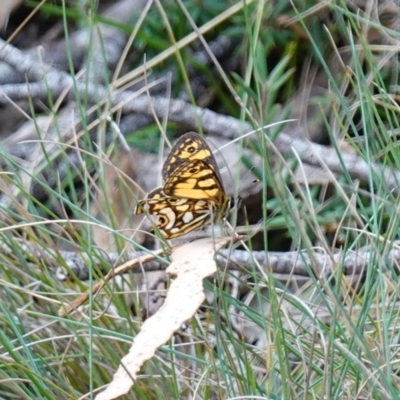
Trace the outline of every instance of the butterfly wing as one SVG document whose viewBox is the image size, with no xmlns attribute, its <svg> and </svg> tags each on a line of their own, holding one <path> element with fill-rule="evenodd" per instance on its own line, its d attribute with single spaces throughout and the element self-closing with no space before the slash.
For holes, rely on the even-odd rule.
<svg viewBox="0 0 400 400">
<path fill-rule="evenodd" d="M 165 193 L 164 193 L 162 188 L 160 187 L 155 189 L 154 189 L 150 192 L 147 195 L 145 199 L 138 202 L 135 208 L 134 213 L 135 214 L 141 214 L 144 212 L 149 212 L 149 204 L 155 204 L 161 199 L 165 197 Z"/>
<path fill-rule="evenodd" d="M 149 193 L 146 199 L 139 202 L 135 210 L 135 214 L 140 214 L 144 211 L 157 217 L 157 226 L 161 234 L 167 239 L 171 239 L 187 233 L 215 220 L 223 218 L 229 210 L 229 199 L 225 193 L 216 161 L 208 145 L 197 133 L 189 132 L 182 136 L 173 147 L 164 164 L 162 174 L 165 184 L 163 188 L 158 188 Z"/>
<path fill-rule="evenodd" d="M 157 227 L 162 235 L 167 239 L 171 239 L 180 236 L 196 229 L 210 222 L 213 215 L 213 205 L 206 201 L 200 199 L 176 198 L 166 196 L 162 188 L 158 188 L 149 193 L 148 198 L 139 202 L 135 210 L 135 214 L 141 214 L 144 210 L 150 214 L 157 217 Z"/>
<path fill-rule="evenodd" d="M 163 190 L 166 195 L 172 197 L 204 200 L 211 201 L 217 205 L 223 205 L 226 197 L 221 182 L 220 182 L 216 173 L 209 164 L 201 160 L 195 160 L 186 162 L 173 172 L 166 182 Z"/>
<path fill-rule="evenodd" d="M 213 169 L 221 185 L 222 181 L 218 167 L 214 156 L 211 150 L 205 140 L 195 132 L 190 132 L 181 136 L 171 150 L 163 166 L 162 175 L 164 182 L 168 181 L 169 177 L 182 165 L 189 161 L 200 160 L 208 164 L 211 169 Z"/>
</svg>

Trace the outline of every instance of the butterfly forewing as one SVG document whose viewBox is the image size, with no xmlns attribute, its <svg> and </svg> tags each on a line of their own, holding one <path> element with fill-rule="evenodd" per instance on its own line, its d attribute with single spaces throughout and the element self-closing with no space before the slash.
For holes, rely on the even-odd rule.
<svg viewBox="0 0 400 400">
<path fill-rule="evenodd" d="M 218 167 L 214 156 L 208 145 L 203 138 L 194 132 L 190 132 L 181 136 L 170 152 L 164 164 L 162 174 L 163 180 L 166 182 L 173 173 L 183 164 L 189 161 L 200 160 L 208 164 L 210 168 L 214 170 L 217 175 L 220 182 L 222 181 Z"/>
<path fill-rule="evenodd" d="M 144 211 L 157 217 L 157 226 L 164 238 L 171 239 L 185 234 L 217 219 L 222 219 L 227 213 L 229 209 L 229 199 L 225 194 L 217 165 L 214 157 L 206 142 L 197 133 L 191 132 L 182 136 L 172 149 L 164 164 L 162 173 L 165 184 L 163 188 L 158 188 L 149 193 L 146 199 L 139 202 L 135 210 L 136 215 Z"/>
<path fill-rule="evenodd" d="M 208 200 L 218 204 L 223 203 L 224 191 L 218 178 L 213 169 L 206 163 L 200 160 L 196 160 L 187 162 L 178 168 L 171 176 L 165 184 L 164 189 L 165 194 L 169 196 Z"/>
</svg>

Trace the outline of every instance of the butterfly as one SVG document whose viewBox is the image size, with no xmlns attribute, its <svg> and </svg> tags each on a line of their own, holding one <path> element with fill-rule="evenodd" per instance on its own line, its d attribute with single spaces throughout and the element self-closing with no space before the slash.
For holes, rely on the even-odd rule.
<svg viewBox="0 0 400 400">
<path fill-rule="evenodd" d="M 175 238 L 213 222 L 223 219 L 228 213 L 230 206 L 230 200 L 224 190 L 218 166 L 210 148 L 202 137 L 193 131 L 181 136 L 170 152 L 163 166 L 162 175 L 164 186 L 155 189 L 149 193 L 146 199 L 139 201 L 134 212 L 138 214 L 146 212 L 157 217 L 157 227 L 162 236 L 167 239 Z"/>
</svg>

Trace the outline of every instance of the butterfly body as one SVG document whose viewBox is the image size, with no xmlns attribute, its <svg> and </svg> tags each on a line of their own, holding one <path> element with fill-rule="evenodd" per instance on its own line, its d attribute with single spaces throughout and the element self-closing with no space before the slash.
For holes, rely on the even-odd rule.
<svg viewBox="0 0 400 400">
<path fill-rule="evenodd" d="M 219 171 L 214 157 L 206 142 L 197 133 L 191 132 L 182 136 L 172 149 L 164 164 L 162 174 L 165 183 L 163 188 L 158 188 L 149 193 L 146 199 L 139 202 L 134 213 L 139 214 L 145 211 L 157 217 L 157 226 L 160 232 L 165 238 L 170 239 L 177 237 L 199 228 L 206 224 L 223 219 L 229 211 L 229 199 L 225 193 Z"/>
</svg>

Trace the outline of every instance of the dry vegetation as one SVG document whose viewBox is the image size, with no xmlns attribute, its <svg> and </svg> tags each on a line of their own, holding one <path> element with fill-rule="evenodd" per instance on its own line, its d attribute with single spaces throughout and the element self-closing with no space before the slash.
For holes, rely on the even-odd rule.
<svg viewBox="0 0 400 400">
<path fill-rule="evenodd" d="M 188 131 L 202 132 L 215 153 L 227 193 L 236 200 L 227 233 L 241 233 L 244 239 L 217 252 L 215 259 L 220 272 L 205 281 L 206 299 L 198 310 L 142 368 L 126 399 L 400 399 L 399 235 L 400 152 L 399 148 L 399 2 L 386 0 L 346 1 L 214 1 L 74 0 L 6 1 L 0 7 L 0 153 L 0 399 L 66 399 L 93 398 L 111 379 L 142 325 L 161 308 L 171 283 L 164 272 L 169 263 L 170 245 L 152 233 L 150 221 L 132 213 L 138 199 L 161 183 L 161 164 L 175 138 Z M 173 244 L 187 242 L 204 235 L 204 230 L 175 240 Z M 70 315 L 59 317 L 59 308 L 73 304 Z"/>
</svg>

